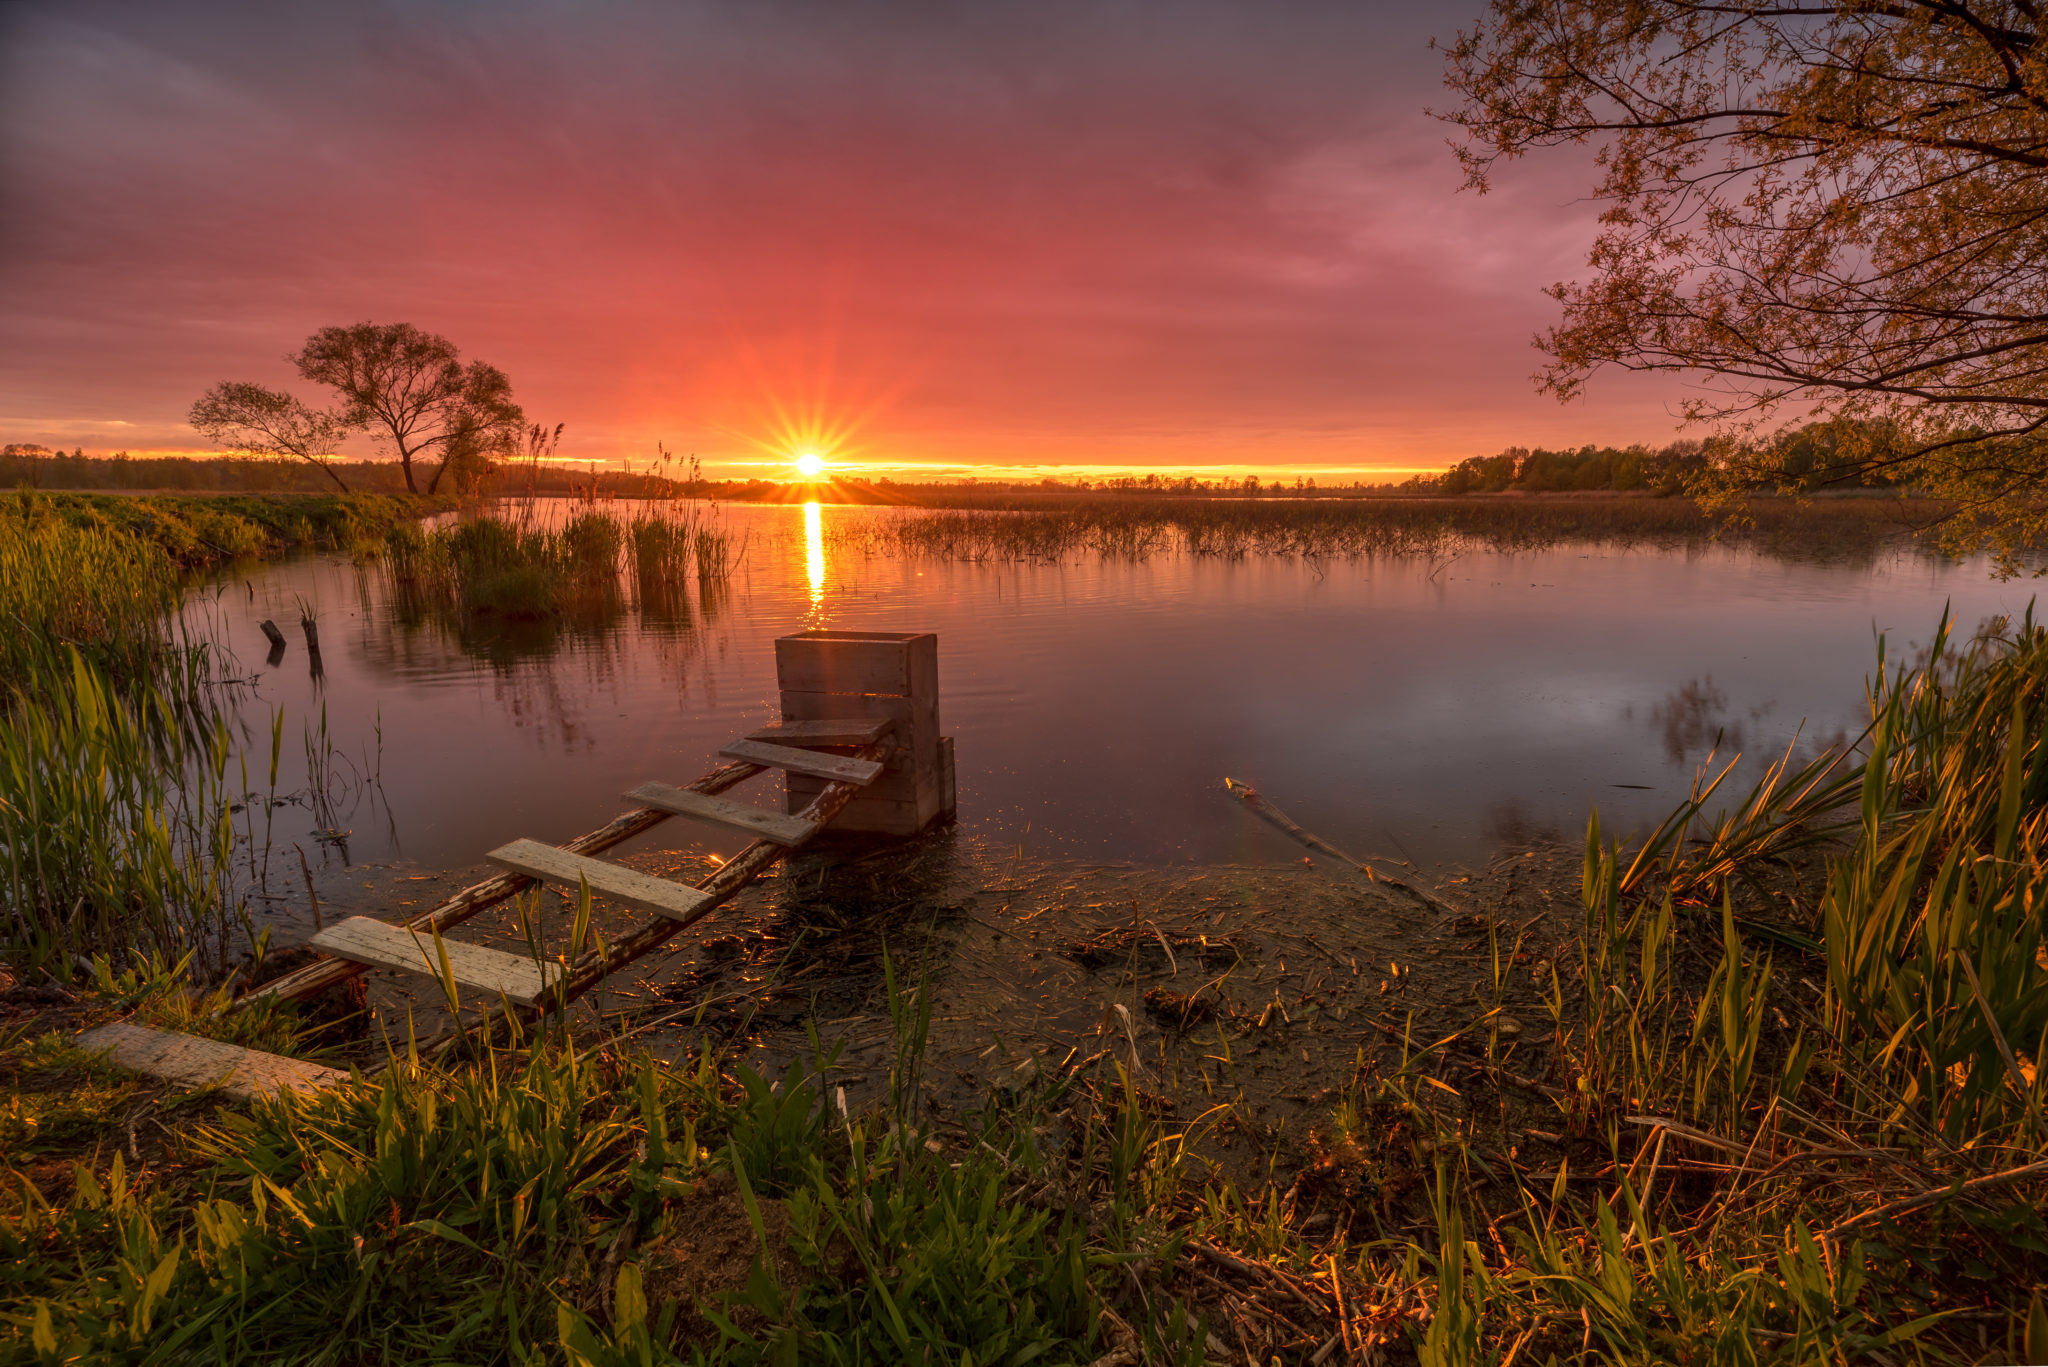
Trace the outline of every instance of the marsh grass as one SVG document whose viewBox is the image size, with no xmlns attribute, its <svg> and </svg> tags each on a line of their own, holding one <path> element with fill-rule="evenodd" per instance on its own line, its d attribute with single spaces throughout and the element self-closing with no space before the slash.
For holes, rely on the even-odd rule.
<svg viewBox="0 0 2048 1367">
<path fill-rule="evenodd" d="M 540 499 L 512 501 L 490 512 L 465 517 L 448 526 L 429 530 L 410 525 L 392 527 L 383 549 L 382 566 L 404 609 L 414 613 L 436 609 L 460 618 L 529 621 L 557 618 L 573 623 L 613 622 L 624 609 L 629 584 L 642 609 L 659 615 L 687 611 L 686 587 L 693 574 L 700 592 L 731 577 L 745 546 L 696 505 L 678 502 L 644 503 L 629 517 L 608 506 L 589 505 L 558 522 Z"/>
<path fill-rule="evenodd" d="M 1188 499 L 1103 496 L 1089 498 L 986 496 L 976 506 L 925 509 L 886 518 L 836 520 L 830 535 L 842 546 L 971 560 L 1059 561 L 1086 553 L 1133 560 L 1171 552 L 1226 559 L 1271 555 L 1316 560 L 1382 556 L 1418 556 L 1434 566 L 1474 552 L 1521 553 L 1575 544 L 1676 549 L 1716 543 L 1749 547 L 1785 560 L 1863 563 L 1907 547 L 1939 554 L 1917 535 L 1954 511 L 1950 506 L 1926 499 L 1870 498 L 1815 500 L 1760 499 L 1711 515 L 1687 499 L 1632 497 L 1405 499 Z"/>
<path fill-rule="evenodd" d="M 67 979 L 91 955 L 155 955 L 172 962 L 190 956 L 198 977 L 211 980 L 224 973 L 237 932 L 247 935 L 243 890 L 238 873 L 229 770 L 233 751 L 228 724 L 189 677 L 168 672 L 120 688 L 82 654 L 73 650 L 38 665 L 39 672 L 0 717 L 0 957 Z"/>
<path fill-rule="evenodd" d="M 127 535 L 151 547 L 175 569 L 192 570 L 229 561 L 305 548 L 355 551 L 375 546 L 391 528 L 452 507 L 452 500 L 366 494 L 298 495 L 291 494 L 126 496 L 85 493 L 38 493 L 22 490 L 14 494 L 14 508 L 26 520 Z"/>
<path fill-rule="evenodd" d="M 210 1109 L 139 1146 L 132 1123 L 152 1094 L 45 1035 L 2 1035 L 0 1325 L 29 1361 L 954 1362 L 1271 1362 L 1410 1354 L 1420 1362 L 2038 1360 L 2048 1355 L 2048 1172 L 2040 1062 L 2048 1047 L 2048 962 L 2040 925 L 2048 828 L 2048 634 L 2029 619 L 1901 664 L 1879 657 L 1868 732 L 1851 748 L 1780 766 L 1729 804 L 1711 776 L 1648 840 L 1624 847 L 1590 822 L 1572 943 L 1534 975 L 1522 926 L 1489 924 L 1487 997 L 1450 1033 L 1407 1031 L 1332 1084 L 1308 1134 L 1271 1124 L 1226 1087 L 1191 1109 L 1143 1066 L 1129 1019 L 1107 1021 L 1090 1058 L 1042 1059 L 966 1114 L 940 1114 L 926 1099 L 930 985 L 880 965 L 896 1045 L 876 1104 L 850 1109 L 829 1047 L 771 1077 L 708 1049 L 676 1068 L 605 1038 L 580 1045 L 557 1017 L 546 1033 L 445 1069 L 396 1050 L 379 1073 L 332 1092 Z M 119 1011 L 199 1032 L 238 921 L 223 732 L 164 688 L 123 693 L 75 651 L 35 707 L 0 720 L 8 958 L 73 977 L 91 1014 Z M 549 576 L 649 585 L 701 572 L 692 538 L 612 522 L 553 533 Z M 455 542 L 394 536 L 386 572 L 442 573 L 459 545 L 503 568 L 524 554 L 501 527 Z M 302 1027 L 282 1010 L 232 1025 L 238 1042 L 293 1053 Z M 1221 1072 L 1248 1065 L 1259 1027 L 1211 1019 Z M 1818 894 L 1788 894 L 1784 867 L 1818 860 Z M 593 934 L 585 895 L 570 940 Z M 1549 1032 L 1508 1027 L 1510 1007 Z"/>
<path fill-rule="evenodd" d="M 112 527 L 75 524 L 48 513 L 38 500 L 17 498 L 0 505 L 0 625 L 0 693 L 19 689 L 46 671 L 52 653 L 72 648 L 115 677 L 139 679 L 149 676 L 167 651 L 166 623 L 178 600 L 175 567 L 148 542 Z"/>
</svg>

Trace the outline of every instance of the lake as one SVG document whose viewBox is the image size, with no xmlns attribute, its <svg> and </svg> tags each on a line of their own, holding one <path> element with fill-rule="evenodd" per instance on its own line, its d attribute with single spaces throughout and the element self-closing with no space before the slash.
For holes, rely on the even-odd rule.
<svg viewBox="0 0 2048 1367">
<path fill-rule="evenodd" d="M 316 847 L 318 862 L 462 869 L 515 835 L 559 843 L 628 807 L 619 794 L 646 778 L 685 783 L 709 768 L 720 745 L 777 716 L 772 639 L 804 627 L 934 631 L 940 640 L 943 728 L 957 741 L 960 838 L 1035 858 L 1148 864 L 1299 863 L 1303 853 L 1224 794 L 1225 776 L 1249 782 L 1306 828 L 1352 854 L 1403 858 L 1433 872 L 1481 863 L 1507 843 L 1581 838 L 1593 807 L 1611 830 L 1651 824 L 1681 800 L 1712 746 L 1758 758 L 1856 733 L 1879 632 L 1899 659 L 1929 640 L 1946 603 L 1963 629 L 2026 609 L 2030 586 L 1904 552 L 1855 566 L 1787 563 L 1750 549 L 1573 549 L 1424 561 L 1084 557 L 1064 564 L 973 563 L 877 554 L 838 534 L 859 522 L 915 513 L 839 506 L 732 506 L 719 514 L 747 546 L 731 583 L 687 608 L 590 624 L 503 623 L 458 629 L 399 613 L 377 571 L 328 554 L 248 567 L 194 595 L 246 677 L 237 714 L 258 791 L 274 713 L 284 714 L 279 793 L 304 792 L 317 769 L 327 798 L 275 810 L 271 841 L 285 851 L 331 829 L 348 837 Z M 741 842 L 671 821 L 632 848 L 731 851 Z M 317 612 L 324 674 L 314 679 L 297 625 L 301 602 Z M 263 619 L 288 632 L 283 659 L 267 665 Z M 767 777 L 734 794 L 773 801 Z"/>
</svg>

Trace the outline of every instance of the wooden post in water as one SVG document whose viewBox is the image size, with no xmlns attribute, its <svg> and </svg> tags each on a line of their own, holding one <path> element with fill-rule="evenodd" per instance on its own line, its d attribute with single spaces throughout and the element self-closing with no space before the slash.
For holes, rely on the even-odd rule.
<svg viewBox="0 0 2048 1367">
<path fill-rule="evenodd" d="M 783 723 L 794 733 L 807 724 L 840 721 L 884 721 L 890 725 L 884 738 L 893 743 L 882 774 L 861 790 L 828 825 L 828 829 L 908 836 L 956 816 L 953 740 L 939 732 L 936 634 L 813 630 L 779 638 L 775 643 Z M 791 772 L 786 775 L 787 811 L 800 811 L 825 789 L 824 778 Z"/>
</svg>

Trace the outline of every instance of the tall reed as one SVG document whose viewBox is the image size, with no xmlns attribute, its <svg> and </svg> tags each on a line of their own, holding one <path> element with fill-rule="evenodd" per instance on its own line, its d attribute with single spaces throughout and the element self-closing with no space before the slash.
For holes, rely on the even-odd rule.
<svg viewBox="0 0 2048 1367">
<path fill-rule="evenodd" d="M 533 619 L 558 616 L 573 620 L 616 616 L 629 578 L 643 606 L 666 614 L 683 601 L 682 588 L 693 571 L 700 587 L 728 579 L 744 551 L 744 544 L 691 505 L 649 504 L 628 520 L 609 509 L 587 508 L 554 526 L 539 500 L 527 500 L 429 532 L 410 526 L 394 527 L 387 536 L 383 559 L 385 571 L 404 602 L 415 608 L 437 605 L 466 617 Z"/>
<path fill-rule="evenodd" d="M 86 955 L 107 955 L 117 963 L 150 954 L 173 962 L 191 954 L 196 975 L 207 979 L 223 972 L 235 932 L 248 930 L 236 870 L 229 784 L 230 734 L 224 717 L 202 710 L 176 673 L 116 687 L 106 674 L 75 649 L 25 683 L 15 705 L 0 716 L 0 956 L 68 977 Z"/>
<path fill-rule="evenodd" d="M 48 514 L 35 499 L 21 498 L 0 509 L 0 631 L 0 694 L 24 687 L 37 676 L 51 648 L 72 648 L 119 678 L 144 678 L 163 655 L 166 621 L 178 598 L 174 566 L 153 546 L 125 532 L 106 527 L 75 524 Z"/>
<path fill-rule="evenodd" d="M 1868 562 L 1890 551 L 1918 546 L 1915 529 L 1936 525 L 1951 508 L 1930 500 L 1866 499 L 1799 502 L 1761 498 L 1727 516 L 1709 515 L 1689 500 L 1672 498 L 1267 499 L 962 495 L 958 505 L 866 520 L 839 520 L 832 538 L 859 548 L 973 560 L 1058 560 L 1084 552 L 1131 559 L 1176 552 L 1214 558 L 1408 556 L 1437 559 L 1478 552 L 1527 552 L 1571 544 L 1680 548 L 1716 542 L 1753 548 L 1783 560 Z"/>
</svg>

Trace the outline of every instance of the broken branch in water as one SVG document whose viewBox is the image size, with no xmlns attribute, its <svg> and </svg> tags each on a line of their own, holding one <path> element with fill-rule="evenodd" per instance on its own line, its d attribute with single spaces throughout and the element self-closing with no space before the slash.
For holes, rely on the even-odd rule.
<svg viewBox="0 0 2048 1367">
<path fill-rule="evenodd" d="M 1455 909 L 1436 897 L 1401 880 L 1375 870 L 1367 863 L 1354 858 L 1299 826 L 1248 784 L 1225 777 L 1225 789 L 1241 801 L 1252 811 L 1306 847 L 1326 854 L 1352 866 L 1370 880 L 1414 897 L 1433 909 L 1449 915 L 1456 914 Z"/>
</svg>

